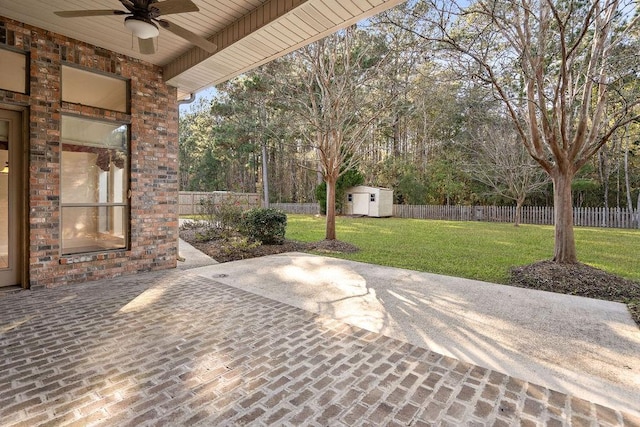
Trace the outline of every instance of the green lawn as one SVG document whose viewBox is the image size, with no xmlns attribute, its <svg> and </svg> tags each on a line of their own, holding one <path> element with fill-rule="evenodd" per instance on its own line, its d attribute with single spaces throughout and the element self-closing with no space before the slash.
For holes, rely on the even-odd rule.
<svg viewBox="0 0 640 427">
<path fill-rule="evenodd" d="M 552 258 L 554 233 L 552 226 L 523 225 L 519 227 L 503 223 L 464 222 L 387 218 L 359 218 L 337 217 L 337 239 L 357 245 L 362 250 L 353 254 L 338 254 L 337 257 L 370 263 L 500 283 L 507 283 L 509 268 Z M 575 228 L 579 261 L 632 280 L 640 280 L 640 265 L 638 258 L 640 243 L 640 230 L 585 228 Z M 325 218 L 305 215 L 288 215 L 287 238 L 307 242 L 322 240 L 324 236 Z"/>
</svg>

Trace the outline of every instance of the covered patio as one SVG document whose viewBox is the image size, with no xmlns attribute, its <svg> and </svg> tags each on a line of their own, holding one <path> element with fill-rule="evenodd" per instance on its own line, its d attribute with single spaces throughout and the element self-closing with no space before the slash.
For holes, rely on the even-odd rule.
<svg viewBox="0 0 640 427">
<path fill-rule="evenodd" d="M 140 2 L 60 0 L 38 1 L 0 0 L 0 50 L 26 71 L 14 87 L 0 87 L 0 111 L 7 112 L 7 149 L 12 173 L 13 209 L 4 227 L 13 231 L 7 245 L 15 275 L 0 284 L 0 424 L 4 426 L 61 425 L 522 425 L 639 425 L 637 374 L 639 347 L 637 329 L 622 306 L 585 302 L 600 314 L 584 315 L 600 327 L 595 338 L 615 336 L 617 340 L 584 340 L 582 359 L 590 370 L 571 369 L 572 358 L 555 370 L 543 347 L 513 350 L 512 345 L 522 344 L 522 334 L 549 327 L 566 306 L 540 293 L 534 322 L 523 324 L 498 316 L 496 306 L 469 303 L 474 294 L 441 293 L 440 285 L 455 280 L 301 254 L 219 265 L 197 254 L 185 254 L 189 263 L 178 268 L 177 104 L 197 91 L 221 82 L 394 5 L 401 0 L 194 0 L 200 11 L 167 15 L 167 19 L 216 46 L 210 53 L 163 29 L 151 49 L 147 42 L 138 45 L 120 15 L 65 18 L 53 12 L 86 9 L 111 10 Z M 108 82 L 120 96 L 116 103 L 83 98 L 96 81 Z M 561 346 L 579 342 L 584 332 L 579 320 L 574 329 L 551 334 Z M 417 321 L 438 310 L 431 324 Z M 63 90 L 86 77 L 90 83 Z M 86 199 L 75 198 L 90 186 Z"/>
<path fill-rule="evenodd" d="M 384 282 L 374 279 L 380 274 L 389 279 L 412 272 L 380 267 L 373 276 L 366 273 L 367 265 L 302 254 L 203 266 L 206 260 L 186 251 L 193 264 L 180 271 L 168 270 L 35 292 L 23 291 L 0 295 L 0 417 L 3 426 L 58 425 L 303 425 L 315 426 L 388 425 L 572 425 L 639 426 L 640 418 L 636 405 L 639 389 L 576 369 L 575 388 L 570 392 L 557 390 L 566 387 L 566 378 L 545 376 L 545 368 L 531 363 L 529 372 L 513 370 L 527 354 L 507 355 L 490 337 L 470 344 L 453 336 L 437 350 L 423 342 L 438 335 L 431 326 L 403 317 L 408 301 L 383 295 Z M 448 299 L 438 289 L 437 280 L 458 280 L 433 277 L 410 297 L 416 301 L 437 297 L 444 303 L 454 303 L 455 289 Z M 624 320 L 624 306 L 604 308 L 607 317 L 594 320 L 616 326 L 619 334 L 636 326 Z M 387 313 L 367 307 L 356 282 L 363 277 L 373 293 L 374 288 Z M 580 357 L 596 360 L 608 354 L 632 362 L 638 358 L 602 344 L 599 354 L 585 354 Z M 303 262 L 325 272 L 310 282 L 307 276 L 287 276 Z M 461 321 L 454 331 L 471 334 L 493 330 L 480 322 L 465 330 Z M 326 294 L 327 274 L 333 277 L 332 287 L 354 294 L 349 298 Z M 465 347 L 493 357 L 471 363 Z M 548 312 L 563 311 L 550 298 L 541 303 Z M 400 322 L 400 331 L 412 331 L 413 337 L 382 326 Z M 447 314 L 462 319 L 465 312 L 481 315 L 477 308 Z M 362 308 L 344 316 L 351 299 Z M 257 268 L 261 272 L 259 281 L 246 272 Z M 400 286 L 397 293 L 408 296 L 406 287 Z M 632 352 L 640 346 L 637 342 L 626 349 Z M 276 296 L 284 288 L 287 298 Z"/>
</svg>

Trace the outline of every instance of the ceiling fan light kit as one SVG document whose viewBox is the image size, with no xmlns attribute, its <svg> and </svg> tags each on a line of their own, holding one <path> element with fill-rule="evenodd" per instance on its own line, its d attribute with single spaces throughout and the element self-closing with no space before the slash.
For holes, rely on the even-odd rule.
<svg viewBox="0 0 640 427">
<path fill-rule="evenodd" d="M 133 16 L 128 16 L 130 17 L 125 18 L 124 24 L 126 28 L 130 30 L 133 34 L 135 36 L 141 39 L 147 39 L 157 37 L 159 34 L 159 29 L 153 22 L 140 19 Z"/>
<path fill-rule="evenodd" d="M 73 18 L 94 16 L 127 15 L 124 21 L 124 25 L 138 40 L 141 54 L 155 54 L 155 47 L 152 39 L 159 36 L 159 26 L 173 34 L 210 53 L 214 53 L 218 49 L 215 44 L 183 27 L 159 18 L 162 15 L 166 15 L 199 11 L 198 7 L 190 0 L 167 0 L 163 1 L 153 0 L 118 0 L 127 11 L 110 9 L 104 10 L 85 10 L 61 11 L 53 12 L 58 16 L 65 18 Z"/>
</svg>

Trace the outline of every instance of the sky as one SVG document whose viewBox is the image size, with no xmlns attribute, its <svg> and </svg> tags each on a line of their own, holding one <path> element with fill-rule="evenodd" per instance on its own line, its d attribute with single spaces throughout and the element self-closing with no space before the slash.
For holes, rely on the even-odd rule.
<svg viewBox="0 0 640 427">
<path fill-rule="evenodd" d="M 185 113 L 187 112 L 202 99 L 210 99 L 216 95 L 217 91 L 215 87 L 210 87 L 208 88 L 196 93 L 196 97 L 193 103 L 180 105 L 179 108 L 180 113 Z"/>
</svg>

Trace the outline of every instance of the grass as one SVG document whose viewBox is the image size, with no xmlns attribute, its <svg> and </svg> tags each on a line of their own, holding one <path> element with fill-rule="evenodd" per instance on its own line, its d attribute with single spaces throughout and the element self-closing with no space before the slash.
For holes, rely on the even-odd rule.
<svg viewBox="0 0 640 427">
<path fill-rule="evenodd" d="M 507 283 L 510 268 L 552 258 L 553 252 L 554 229 L 550 226 L 522 225 L 516 228 L 512 224 L 498 223 L 442 221 L 390 218 L 360 218 L 338 217 L 336 223 L 338 239 L 358 246 L 362 250 L 352 254 L 335 254 L 340 258 L 376 264 L 499 283 Z M 640 265 L 637 260 L 640 237 L 640 230 L 632 230 L 576 227 L 575 234 L 579 261 L 631 280 L 640 281 Z M 306 215 L 288 215 L 287 238 L 305 242 L 313 242 L 324 239 L 325 218 Z"/>
</svg>

